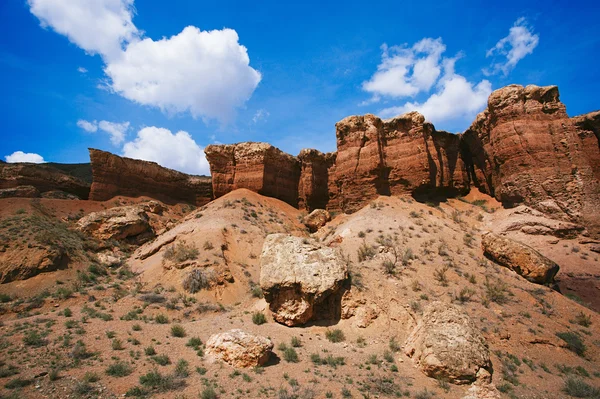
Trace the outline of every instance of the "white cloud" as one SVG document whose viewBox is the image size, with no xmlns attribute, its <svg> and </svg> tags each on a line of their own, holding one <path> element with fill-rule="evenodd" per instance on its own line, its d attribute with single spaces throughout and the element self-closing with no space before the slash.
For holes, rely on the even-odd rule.
<svg viewBox="0 0 600 399">
<path fill-rule="evenodd" d="M 190 25 L 177 35 L 156 41 L 143 37 L 143 33 L 132 22 L 134 0 L 28 0 L 31 12 L 39 18 L 42 25 L 50 27 L 90 54 L 100 54 L 105 62 L 106 83 L 102 87 L 140 104 L 156 107 L 167 113 L 190 112 L 193 118 L 216 119 L 223 123 L 230 122 L 237 108 L 242 106 L 251 96 L 261 80 L 261 74 L 250 66 L 250 61 L 246 47 L 241 45 L 236 31 L 231 29 L 204 31 Z"/>
<path fill-rule="evenodd" d="M 251 120 L 255 123 L 257 123 L 261 121 L 266 121 L 266 120 L 270 115 L 271 114 L 267 111 L 263 109 L 258 109 Z"/>
<path fill-rule="evenodd" d="M 98 128 L 110 135 L 110 139 L 112 144 L 117 145 L 121 144 L 125 139 L 125 134 L 129 128 L 130 124 L 129 122 L 118 123 L 110 122 L 102 120 L 98 124 Z"/>
<path fill-rule="evenodd" d="M 18 163 L 22 162 L 33 163 L 44 163 L 45 161 L 41 155 L 34 153 L 25 153 L 21 151 L 17 151 L 12 154 L 5 156 L 6 162 L 11 163 Z"/>
<path fill-rule="evenodd" d="M 115 122 L 110 122 L 103 120 L 99 122 L 95 121 L 78 120 L 76 125 L 89 133 L 93 133 L 98 131 L 98 129 L 104 132 L 109 134 L 112 145 L 118 145 L 125 141 L 125 135 L 128 130 L 130 126 L 130 122 L 117 123 Z"/>
<path fill-rule="evenodd" d="M 363 101 L 360 105 L 368 105 L 376 102 L 381 98 L 398 98 L 414 96 L 419 93 L 431 93 L 427 99 L 422 102 L 412 101 L 382 109 L 378 112 L 382 117 L 391 117 L 413 111 L 417 111 L 424 115 L 426 119 L 435 124 L 451 121 L 469 121 L 486 106 L 488 97 L 493 89 L 489 80 L 483 80 L 478 83 L 470 82 L 463 76 L 455 73 L 455 63 L 464 56 L 461 51 L 455 57 L 441 57 L 446 48 L 441 38 L 435 39 L 425 38 L 415 44 L 411 48 L 399 47 L 392 47 L 394 55 L 390 55 L 387 46 L 383 46 L 383 60 L 378 69 L 369 82 L 363 83 L 363 89 L 374 93 L 373 98 Z M 417 54 L 426 54 L 419 58 Z"/>
<path fill-rule="evenodd" d="M 423 103 L 413 102 L 408 102 L 401 106 L 387 108 L 380 111 L 380 115 L 384 117 L 390 117 L 412 111 L 417 111 L 424 115 L 426 119 L 435 124 L 453 120 L 470 120 L 486 106 L 488 98 L 492 91 L 491 83 L 487 80 L 483 80 L 476 85 L 468 81 L 465 77 L 455 74 L 445 79 L 437 92 L 433 94 Z"/>
<path fill-rule="evenodd" d="M 233 115 L 234 109 L 244 104 L 250 97 L 261 79 L 261 74 L 249 66 L 249 59 L 246 48 L 238 43 L 238 35 L 234 30 L 228 29 L 208 31 L 201 31 L 196 27 L 188 26 L 180 34 L 157 41 L 148 38 L 129 45 L 121 57 L 106 66 L 105 73 L 110 79 L 109 87 L 124 97 L 141 104 L 155 106 L 166 112 L 173 113 L 188 111 L 194 116 L 228 122 Z"/>
<path fill-rule="evenodd" d="M 77 71 L 83 74 L 87 73 L 89 71 L 85 68 L 83 67 L 79 67 L 78 66 Z"/>
<path fill-rule="evenodd" d="M 51 27 L 54 31 L 67 37 L 70 41 L 90 54 L 99 54 L 108 59 L 118 57 L 122 49 L 122 45 L 135 39 L 140 33 L 133 23 L 132 18 L 134 13 L 133 0 L 28 0 L 31 12 L 39 19 L 43 27 Z"/>
<path fill-rule="evenodd" d="M 438 78 L 441 72 L 440 63 L 441 55 L 446 48 L 441 39 L 424 38 L 409 48 L 405 46 L 395 46 L 389 47 L 385 44 L 381 46 L 382 52 L 382 59 L 377 71 L 368 81 L 363 82 L 362 86 L 363 90 L 372 93 L 373 97 L 369 102 L 377 102 L 381 96 L 397 97 L 411 97 L 421 92 L 430 90 Z"/>
<path fill-rule="evenodd" d="M 509 29 L 509 35 L 499 40 L 495 46 L 487 51 L 486 57 L 491 57 L 499 55 L 507 58 L 501 62 L 495 62 L 491 65 L 491 69 L 483 70 L 488 75 L 500 72 L 506 75 L 516 66 L 518 62 L 535 49 L 539 42 L 539 35 L 533 33 L 532 29 L 529 27 L 525 18 L 521 17 L 515 21 L 514 25 Z"/>
<path fill-rule="evenodd" d="M 123 155 L 131 158 L 152 161 L 169 168 L 192 174 L 199 174 L 210 175 L 209 166 L 202 147 L 197 144 L 188 132 L 180 131 L 174 134 L 168 129 L 151 126 L 143 128 L 137 133 L 137 137 L 133 141 L 125 143 L 123 150 Z"/>
<path fill-rule="evenodd" d="M 78 120 L 77 122 L 77 126 L 89 133 L 92 133 L 97 131 L 98 129 L 97 122 L 95 121 L 90 122 L 86 120 Z"/>
</svg>

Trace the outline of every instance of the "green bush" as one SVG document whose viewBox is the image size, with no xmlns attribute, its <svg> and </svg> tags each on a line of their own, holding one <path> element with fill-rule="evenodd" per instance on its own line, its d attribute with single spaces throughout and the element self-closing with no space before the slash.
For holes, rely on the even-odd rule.
<svg viewBox="0 0 600 399">
<path fill-rule="evenodd" d="M 579 378 L 569 377 L 565 381 L 564 391 L 569 395 L 573 397 L 580 398 L 600 398 L 600 389 L 592 386 L 588 384 Z"/>
<path fill-rule="evenodd" d="M 266 323 L 266 316 L 261 312 L 257 312 L 259 311 L 252 313 L 252 320 L 254 324 L 259 325 Z"/>
<path fill-rule="evenodd" d="M 299 361 L 298 355 L 296 351 L 293 347 L 287 347 L 283 352 L 283 357 L 285 361 L 293 363 L 298 363 Z"/>
<path fill-rule="evenodd" d="M 345 340 L 345 336 L 342 330 L 338 329 L 333 329 L 335 330 L 327 330 L 325 334 L 327 339 L 331 342 L 336 343 L 337 343 L 341 342 Z"/>
<path fill-rule="evenodd" d="M 181 338 L 186 336 L 186 332 L 183 326 L 176 324 L 171 327 L 171 333 L 173 337 L 176 337 Z"/>
<path fill-rule="evenodd" d="M 110 376 L 117 377 L 124 377 L 129 375 L 133 372 L 133 368 L 128 364 L 122 361 L 118 361 L 108 366 L 106 370 L 106 374 Z"/>
<path fill-rule="evenodd" d="M 567 343 L 567 348 L 575 353 L 580 356 L 583 356 L 586 350 L 586 346 L 580 336 L 575 333 L 571 332 L 562 332 L 560 333 L 556 333 L 557 336 Z"/>
</svg>

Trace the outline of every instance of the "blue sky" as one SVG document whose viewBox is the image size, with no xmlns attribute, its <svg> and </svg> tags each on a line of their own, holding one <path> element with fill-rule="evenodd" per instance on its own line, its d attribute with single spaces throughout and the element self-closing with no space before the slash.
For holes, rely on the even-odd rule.
<svg viewBox="0 0 600 399">
<path fill-rule="evenodd" d="M 166 166 L 191 173 L 209 173 L 202 151 L 207 144 L 265 140 L 294 155 L 307 146 L 325 151 L 335 150 L 335 123 L 348 115 L 374 113 L 386 118 L 417 108 L 440 130 L 463 131 L 484 107 L 489 92 L 508 84 L 558 85 L 570 116 L 599 109 L 600 6 L 594 2 L 504 1 L 499 8 L 478 1 L 434 2 L 284 2 L 198 1 L 68 0 L 7 0 L 0 2 L 0 77 L 2 81 L 0 158 L 10 161 L 88 162 L 87 147 L 93 147 L 137 158 L 153 160 Z"/>
</svg>

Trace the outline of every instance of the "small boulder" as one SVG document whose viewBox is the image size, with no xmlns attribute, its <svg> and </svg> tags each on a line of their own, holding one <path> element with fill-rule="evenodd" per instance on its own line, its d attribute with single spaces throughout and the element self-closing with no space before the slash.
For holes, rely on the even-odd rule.
<svg viewBox="0 0 600 399">
<path fill-rule="evenodd" d="M 328 222 L 331 220 L 331 215 L 327 210 L 321 209 L 314 209 L 304 220 L 304 225 L 308 228 L 310 232 L 316 232 Z"/>
<path fill-rule="evenodd" d="M 252 335 L 236 328 L 229 331 L 213 335 L 206 342 L 207 355 L 223 361 L 235 367 L 240 367 L 240 368 L 261 366 L 267 362 L 269 358 L 274 345 L 269 339 L 263 337 Z"/>
<path fill-rule="evenodd" d="M 554 277 L 560 268 L 556 263 L 542 255 L 531 247 L 511 239 L 488 232 L 482 235 L 482 247 L 485 255 L 497 263 L 514 271 L 528 280 L 534 283 L 543 284 L 549 284 L 553 282 Z"/>
<path fill-rule="evenodd" d="M 492 367 L 487 342 L 475 324 L 464 310 L 458 306 L 437 301 L 430 304 L 424 311 L 423 316 L 409 336 L 405 344 L 404 351 L 419 367 L 429 377 L 445 379 L 454 384 L 467 384 L 479 379 L 491 380 Z"/>
<path fill-rule="evenodd" d="M 280 323 L 290 326 L 302 325 L 312 319 L 339 318 L 341 313 L 341 303 L 342 289 L 348 276 L 346 264 L 336 248 L 323 247 L 313 240 L 284 234 L 272 234 L 267 237 L 263 246 L 260 262 L 261 267 L 260 284 L 267 302 L 275 320 Z"/>
<path fill-rule="evenodd" d="M 108 240 L 112 239 L 119 240 L 127 240 L 139 244 L 153 237 L 154 232 L 150 224 L 147 209 L 144 205 L 134 205 L 111 208 L 103 211 L 93 212 L 85 216 L 78 221 L 77 226 L 79 230 L 102 240 Z"/>
</svg>

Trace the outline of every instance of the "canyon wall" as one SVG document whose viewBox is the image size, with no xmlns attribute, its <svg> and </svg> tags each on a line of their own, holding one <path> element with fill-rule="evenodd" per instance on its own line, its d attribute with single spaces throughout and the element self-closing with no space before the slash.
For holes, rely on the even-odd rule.
<svg viewBox="0 0 600 399">
<path fill-rule="evenodd" d="M 0 197 L 14 196 L 37 197 L 45 193 L 56 192 L 58 191 L 71 194 L 81 199 L 87 199 L 90 191 L 90 184 L 83 180 L 49 164 L 15 163 L 6 163 L 2 162 L 0 165 L 0 189 L 5 195 L 0 194 Z M 61 164 L 53 164 L 55 165 L 62 166 Z"/>
<path fill-rule="evenodd" d="M 270 144 L 262 143 L 247 142 L 228 145 L 210 145 L 205 148 L 205 153 L 211 168 L 213 191 L 215 199 L 235 189 L 244 188 L 249 189 L 264 195 L 280 199 L 294 206 L 298 206 L 298 183 L 300 175 L 300 165 L 297 158 L 283 152 Z"/>
<path fill-rule="evenodd" d="M 489 97 L 487 109 L 480 114 L 462 137 L 464 143 L 463 156 L 467 163 L 474 184 L 494 196 L 506 206 L 524 203 L 545 213 L 586 225 L 595 231 L 600 224 L 600 157 L 598 140 L 599 112 L 572 118 L 568 117 L 564 104 L 560 102 L 558 88 L 554 86 L 540 87 L 511 85 L 495 91 Z"/>
<path fill-rule="evenodd" d="M 212 185 L 210 177 L 189 175 L 160 166 L 157 163 L 121 157 L 101 150 L 89 149 L 92 168 L 93 180 L 89 196 L 90 200 L 105 201 L 119 195 L 132 197 L 147 196 L 169 203 L 185 202 L 201 206 L 212 200 Z"/>
</svg>

